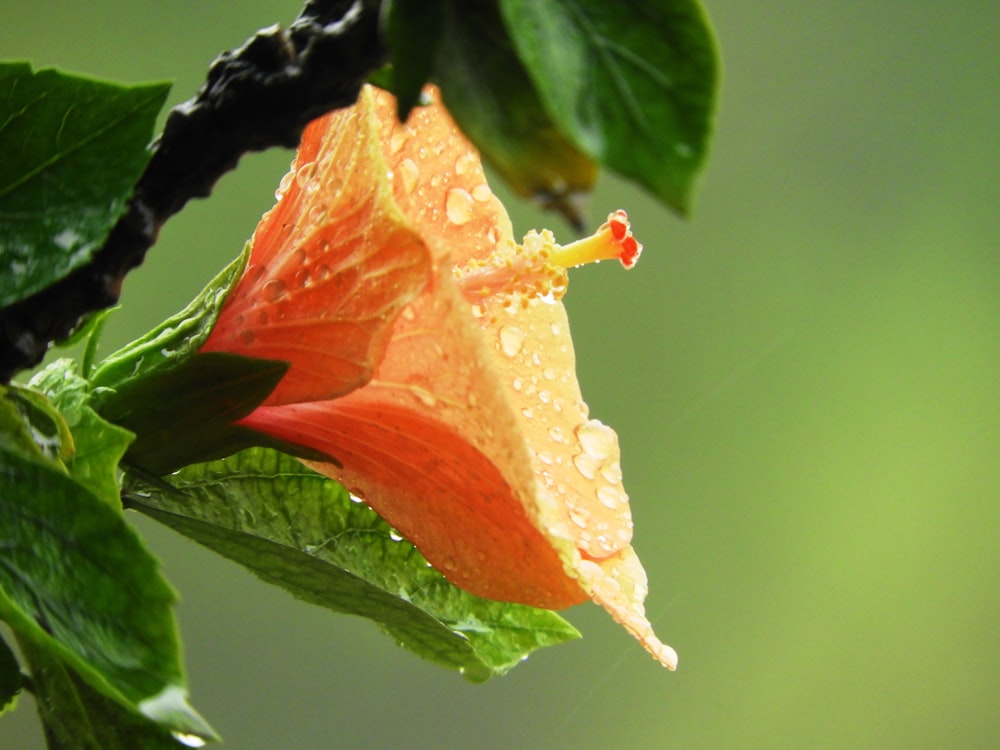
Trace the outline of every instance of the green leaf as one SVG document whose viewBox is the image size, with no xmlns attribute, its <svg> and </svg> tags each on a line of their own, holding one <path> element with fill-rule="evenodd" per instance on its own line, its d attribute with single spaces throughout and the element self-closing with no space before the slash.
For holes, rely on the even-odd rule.
<svg viewBox="0 0 1000 750">
<path fill-rule="evenodd" d="M 446 20 L 433 75 L 440 86 L 444 102 L 457 123 L 491 164 L 519 195 L 536 199 L 544 206 L 560 211 L 575 228 L 581 228 L 583 224 L 578 205 L 580 196 L 590 191 L 596 178 L 596 164 L 561 129 L 540 98 L 534 84 L 518 58 L 495 3 L 474 3 L 452 0 L 446 4 Z"/>
<path fill-rule="evenodd" d="M 506 26 L 548 113 L 582 150 L 623 175 L 632 178 L 681 214 L 688 213 L 694 179 L 705 161 L 715 106 L 717 67 L 714 39 L 703 10 L 698 0 L 625 0 L 613 3 L 602 0 L 498 0 Z"/>
<path fill-rule="evenodd" d="M 103 243 L 125 209 L 127 201 L 148 160 L 150 140 L 157 115 L 168 93 L 169 84 L 159 83 L 125 86 L 48 69 L 34 71 L 27 62 L 0 63 L 0 220 L 0 286 L 0 306 L 10 305 L 56 282 L 88 262 Z"/>
<path fill-rule="evenodd" d="M 174 593 L 161 576 L 157 564 L 119 513 L 71 478 L 53 468 L 0 447 L 0 478 L 3 501 L 0 505 L 0 614 L 22 642 L 27 641 L 68 665 L 94 689 L 125 706 L 133 708 L 173 730 L 212 738 L 211 729 L 186 702 L 184 680 L 173 613 Z"/>
<path fill-rule="evenodd" d="M 169 478 L 178 490 L 171 492 L 134 480 L 126 481 L 127 498 L 133 507 L 246 567 L 266 581 L 285 588 L 301 599 L 336 611 L 370 618 L 402 645 L 429 660 L 460 670 L 470 681 L 482 681 L 509 670 L 533 650 L 579 637 L 577 632 L 554 612 L 476 598 L 451 584 L 367 506 L 353 501 L 340 485 L 312 471 L 295 460 L 272 450 L 252 449 L 215 463 L 188 467 Z"/>
<path fill-rule="evenodd" d="M 135 438 L 132 433 L 101 418 L 87 403 L 90 393 L 90 385 L 77 371 L 77 365 L 73 360 L 59 359 L 33 377 L 29 385 L 44 392 L 64 417 L 72 435 L 72 450 L 65 455 L 63 461 L 68 472 L 76 481 L 114 508 L 120 508 L 118 477 L 118 466 L 128 447 Z"/>
<path fill-rule="evenodd" d="M 31 671 L 33 692 L 45 732 L 49 750 L 177 750 L 182 747 L 177 736 L 156 722 L 111 700 L 92 688 L 61 661 L 28 641 L 24 641 L 21 645 Z"/>
<path fill-rule="evenodd" d="M 23 386 L 14 384 L 0 388 L 0 446 L 27 459 L 46 463 L 55 469 L 65 471 L 64 459 L 71 455 L 74 448 L 71 433 L 68 425 L 62 416 L 43 395 Z"/>
<path fill-rule="evenodd" d="M 0 638 L 0 716 L 15 706 L 16 700 L 23 686 L 24 681 L 18 661 L 6 641 Z"/>
<path fill-rule="evenodd" d="M 441 2 L 426 2 L 422 0 L 389 0 L 383 10 L 385 28 L 392 63 L 391 76 L 391 89 L 397 98 L 398 118 L 405 122 L 411 110 L 420 100 L 422 87 L 431 77 L 435 55 L 443 33 L 444 7 Z"/>
</svg>

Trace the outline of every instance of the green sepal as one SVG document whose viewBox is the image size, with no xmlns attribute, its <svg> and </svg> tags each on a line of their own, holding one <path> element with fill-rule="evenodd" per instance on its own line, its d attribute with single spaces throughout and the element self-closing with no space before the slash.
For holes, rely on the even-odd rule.
<svg viewBox="0 0 1000 750">
<path fill-rule="evenodd" d="M 229 291 L 242 274 L 249 260 L 250 247 L 248 243 L 241 254 L 225 268 L 181 311 L 170 317 L 142 336 L 109 356 L 97 365 L 89 380 L 94 389 L 110 388 L 115 389 L 126 387 L 132 380 L 140 380 L 159 372 L 167 371 L 194 355 L 209 337 Z"/>
<path fill-rule="evenodd" d="M 272 450 L 252 449 L 217 462 L 186 467 L 169 478 L 176 489 L 168 491 L 127 476 L 124 487 L 127 504 L 243 566 L 265 580 L 286 589 L 299 598 L 334 611 L 362 616 L 374 621 L 397 642 L 426 659 L 460 671 L 469 681 L 480 682 L 512 668 L 533 650 L 579 637 L 579 633 L 555 612 L 478 598 L 453 585 L 427 564 L 425 558 L 367 506 L 352 499 L 343 487 L 287 456 Z"/>
<path fill-rule="evenodd" d="M 91 375 L 89 404 L 103 418 L 136 434 L 122 463 L 139 475 L 156 478 L 188 464 L 215 460 L 253 445 L 273 446 L 307 459 L 334 460 L 327 455 L 234 425 L 265 400 L 290 367 L 288 363 L 217 352 L 199 353 L 215 324 L 228 293 L 243 272 L 249 257 L 249 244 L 241 255 L 219 274 L 186 308 L 100 363 Z"/>
<path fill-rule="evenodd" d="M 95 391 L 92 402 L 96 410 L 106 419 L 135 433 L 136 439 L 125 455 L 124 464 L 154 476 L 161 476 L 185 465 L 217 459 L 269 439 L 257 433 L 232 424 L 250 413 L 269 395 L 288 369 L 289 363 L 249 358 L 225 353 L 212 352 L 193 355 L 169 368 L 160 368 L 145 377 L 130 379 L 117 388 Z"/>
</svg>

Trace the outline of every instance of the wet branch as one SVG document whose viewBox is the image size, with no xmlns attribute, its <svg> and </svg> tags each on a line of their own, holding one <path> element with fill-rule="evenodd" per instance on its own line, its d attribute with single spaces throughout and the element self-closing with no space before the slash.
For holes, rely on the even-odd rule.
<svg viewBox="0 0 1000 750">
<path fill-rule="evenodd" d="M 222 54 L 211 66 L 205 83 L 193 98 L 172 110 L 127 210 L 91 262 L 49 288 L 0 311 L 0 377 L 5 383 L 18 371 L 38 364 L 53 341 L 66 337 L 87 314 L 116 304 L 126 273 L 141 264 L 164 222 L 193 198 L 208 196 L 218 178 L 236 166 L 242 154 L 275 146 L 296 147 L 305 124 L 321 114 L 353 103 L 365 78 L 385 60 L 385 50 L 378 33 L 378 0 L 308 0 L 297 19 L 286 29 L 273 27 L 260 31 L 241 47 Z"/>
</svg>

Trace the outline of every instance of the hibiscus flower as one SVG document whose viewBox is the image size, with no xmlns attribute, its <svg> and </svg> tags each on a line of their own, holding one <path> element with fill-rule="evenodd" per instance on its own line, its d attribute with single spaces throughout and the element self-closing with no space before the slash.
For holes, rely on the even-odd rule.
<svg viewBox="0 0 1000 750">
<path fill-rule="evenodd" d="M 313 121 L 306 130 L 293 167 L 279 189 L 277 206 L 264 216 L 253 237 L 248 269 L 229 295 L 204 350 L 290 361 L 289 372 L 268 399 L 239 424 L 334 456 L 340 464 L 310 462 L 310 466 L 344 484 L 403 534 L 451 581 L 476 595 L 557 610 L 594 598 L 665 666 L 676 668 L 676 653 L 657 639 L 643 611 L 648 579 L 631 545 L 632 523 L 620 468 L 618 440 L 614 430 L 589 417 L 575 373 L 575 359 L 562 297 L 569 267 L 601 258 L 618 258 L 629 268 L 641 252 L 624 212 L 614 212 L 593 236 L 566 246 L 557 245 L 550 231 L 531 232 L 518 247 L 504 208 L 487 185 L 478 155 L 452 122 L 433 88 L 404 125 L 396 121 L 394 99 L 383 91 L 365 87 L 356 105 Z"/>
</svg>

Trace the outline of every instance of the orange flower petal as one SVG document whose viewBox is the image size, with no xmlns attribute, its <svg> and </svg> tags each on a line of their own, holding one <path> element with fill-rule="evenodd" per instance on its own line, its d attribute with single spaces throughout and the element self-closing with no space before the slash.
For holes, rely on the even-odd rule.
<svg viewBox="0 0 1000 750">
<path fill-rule="evenodd" d="M 356 107 L 312 122 L 305 131 L 301 148 L 278 193 L 278 203 L 261 221 L 253 235 L 249 265 L 240 281 L 228 296 L 217 324 L 201 351 L 225 351 L 246 356 L 291 362 L 290 370 L 265 403 L 281 404 L 337 397 L 367 382 L 384 350 L 392 321 L 428 282 L 431 266 L 429 250 L 394 202 L 388 167 L 382 157 L 380 124 L 370 96 L 363 96 Z"/>
<path fill-rule="evenodd" d="M 530 236 L 531 247 L 520 252 L 512 243 L 508 216 L 487 186 L 478 157 L 438 103 L 415 110 L 407 125 L 395 124 L 395 104 L 387 94 L 364 92 L 358 107 L 383 119 L 382 154 L 392 176 L 395 202 L 430 246 L 434 278 L 392 322 L 389 337 L 370 381 L 334 400 L 260 407 L 242 424 L 335 455 L 344 465 L 313 464 L 357 493 L 410 540 L 451 580 L 477 595 L 559 609 L 592 596 L 668 667 L 676 666 L 676 654 L 657 639 L 643 611 L 647 579 L 630 544 L 632 523 L 621 477 L 617 436 L 611 429 L 590 418 L 580 394 L 566 312 L 556 299 L 565 288 L 565 271 L 549 260 L 571 264 L 595 257 L 618 257 L 628 266 L 642 249 L 630 234 L 624 212 L 613 213 L 595 238 L 557 250 L 548 233 Z M 483 294 L 469 288 L 482 277 L 490 280 Z M 502 281 L 508 265 L 523 278 Z M 352 115 L 336 114 L 323 127 L 339 129 L 338 118 Z M 514 268 L 525 263 L 526 275 Z"/>
</svg>

